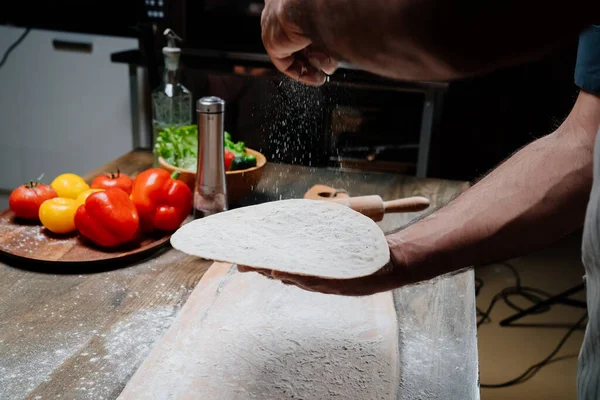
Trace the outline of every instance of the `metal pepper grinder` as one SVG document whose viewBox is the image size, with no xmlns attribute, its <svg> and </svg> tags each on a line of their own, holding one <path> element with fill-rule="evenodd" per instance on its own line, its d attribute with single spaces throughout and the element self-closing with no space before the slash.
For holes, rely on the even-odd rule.
<svg viewBox="0 0 600 400">
<path fill-rule="evenodd" d="M 198 136 L 197 170 L 194 197 L 194 218 L 201 218 L 227 210 L 228 206 L 226 186 L 226 178 L 224 158 L 224 123 L 225 101 L 217 97 L 202 97 L 197 102 Z"/>
</svg>

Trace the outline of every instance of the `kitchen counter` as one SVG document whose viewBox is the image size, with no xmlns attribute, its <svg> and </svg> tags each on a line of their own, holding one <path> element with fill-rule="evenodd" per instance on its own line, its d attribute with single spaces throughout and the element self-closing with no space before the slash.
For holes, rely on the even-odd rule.
<svg viewBox="0 0 600 400">
<path fill-rule="evenodd" d="M 191 292 L 211 264 L 166 247 L 163 251 L 143 261 L 111 270 L 99 271 L 50 269 L 34 271 L 0 261 L 0 399 L 115 399 L 155 344 L 167 330 Z M 410 394 L 419 393 L 423 398 L 464 399 L 479 399 L 475 307 L 474 277 L 472 269 L 394 291 L 400 335 L 401 381 Z M 469 186 L 464 182 L 414 178 L 389 174 L 356 172 L 267 163 L 261 183 L 243 205 L 288 198 L 300 198 L 313 185 L 318 183 L 345 189 L 353 196 L 379 193 L 385 200 L 421 194 L 431 199 L 433 208 L 443 204 Z M 118 169 L 132 176 L 151 166 L 152 158 L 148 151 L 133 151 L 84 177 L 89 182 L 95 175 Z M 378 224 L 385 232 L 403 226 L 420 213 L 388 215 Z"/>
</svg>

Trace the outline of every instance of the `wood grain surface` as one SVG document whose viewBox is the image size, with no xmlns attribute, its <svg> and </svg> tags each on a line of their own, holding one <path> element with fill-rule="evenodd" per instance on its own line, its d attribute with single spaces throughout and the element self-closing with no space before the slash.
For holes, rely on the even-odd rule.
<svg viewBox="0 0 600 400">
<path fill-rule="evenodd" d="M 0 257 L 0 395 L 0 399 L 60 398 L 65 399 L 115 399 L 159 339 L 165 334 L 196 285 L 211 264 L 166 247 L 159 255 L 115 270 L 87 272 L 71 271 L 67 274 L 36 272 L 12 264 Z M 453 399 L 477 399 L 477 356 L 473 280 L 474 273 L 470 270 L 393 292 L 398 316 L 400 360 L 404 365 L 400 373 L 403 384 L 419 389 L 422 398 Z M 310 187 L 318 183 L 347 190 L 352 196 L 378 194 L 385 200 L 420 195 L 430 198 L 432 205 L 428 212 L 443 204 L 468 187 L 466 183 L 432 179 L 428 180 L 383 173 L 369 173 L 323 169 L 269 163 L 255 192 L 242 202 L 248 204 L 287 198 L 301 198 Z M 133 176 L 152 165 L 152 157 L 149 151 L 134 151 L 87 175 L 88 180 L 99 174 L 118 169 Z M 424 213 L 388 214 L 379 224 L 385 231 L 399 228 Z M 399 399 L 404 399 L 407 392 L 399 391 Z M 460 392 L 463 398 L 452 395 Z"/>
</svg>

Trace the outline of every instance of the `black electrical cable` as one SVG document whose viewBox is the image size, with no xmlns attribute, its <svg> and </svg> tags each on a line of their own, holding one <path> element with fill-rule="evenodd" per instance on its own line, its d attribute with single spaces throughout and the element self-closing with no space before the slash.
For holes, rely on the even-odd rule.
<svg viewBox="0 0 600 400">
<path fill-rule="evenodd" d="M 552 296 L 551 294 L 536 288 L 526 287 L 521 285 L 521 278 L 515 267 L 508 263 L 500 263 L 497 265 L 501 265 L 511 270 L 515 278 L 515 286 L 506 288 L 494 296 L 488 308 L 485 312 L 478 310 L 478 315 L 480 318 L 477 323 L 477 327 L 486 322 L 491 322 L 491 319 L 489 315 L 496 303 L 500 300 L 504 300 L 505 304 L 514 310 L 519 312 L 524 311 L 524 308 L 518 306 L 509 299 L 512 297 L 521 297 L 533 304 L 538 303 Z M 546 307 L 531 313 L 534 314 L 539 314 L 548 311 L 550 307 Z M 483 280 L 479 285 L 476 281 L 476 295 L 483 285 Z"/>
<path fill-rule="evenodd" d="M 521 375 L 509 381 L 497 384 L 480 384 L 480 387 L 485 388 L 502 388 L 522 383 L 530 379 L 542 368 L 550 363 L 569 358 L 576 357 L 574 356 L 568 357 L 566 356 L 553 360 L 552 359 L 560 350 L 564 345 L 568 339 L 581 325 L 587 319 L 587 312 L 585 312 L 583 316 L 575 323 L 563 337 L 553 351 L 544 359 L 540 362 L 531 366 Z"/>
<path fill-rule="evenodd" d="M 26 28 L 26 29 L 16 41 L 8 47 L 0 61 L 0 68 L 5 64 L 10 54 L 25 38 L 29 33 L 31 30 L 31 28 Z"/>
<path fill-rule="evenodd" d="M 477 315 L 479 318 L 477 322 L 477 327 L 486 322 L 491 322 L 490 313 L 499 300 L 504 300 L 505 304 L 516 311 L 523 311 L 524 309 L 513 303 L 509 298 L 519 296 L 535 304 L 552 296 L 550 293 L 534 288 L 521 286 L 521 278 L 515 267 L 507 263 L 500 263 L 504 266 L 511 270 L 515 278 L 515 286 L 505 288 L 494 296 L 485 312 L 476 307 Z M 502 388 L 522 383 L 532 378 L 542 368 L 548 364 L 577 356 L 565 356 L 554 359 L 552 359 L 560 350 L 574 331 L 578 329 L 587 317 L 587 311 L 568 331 L 563 337 L 553 351 L 548 356 L 538 363 L 531 366 L 521 375 L 509 381 L 497 384 L 480 384 L 480 388 Z M 476 278 L 476 295 L 479 293 L 484 284 L 483 280 Z M 536 311 L 536 314 L 542 313 L 548 311 L 550 307 L 546 307 Z"/>
</svg>

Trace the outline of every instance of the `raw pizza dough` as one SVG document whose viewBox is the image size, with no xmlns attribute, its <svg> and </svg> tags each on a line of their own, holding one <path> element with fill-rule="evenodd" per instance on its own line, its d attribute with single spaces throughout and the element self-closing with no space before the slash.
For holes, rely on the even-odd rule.
<svg viewBox="0 0 600 400">
<path fill-rule="evenodd" d="M 304 199 L 293 199 L 270 202 L 231 210 L 193 221 L 181 227 L 171 238 L 171 246 L 185 253 L 207 259 L 301 275 L 315 276 L 334 279 L 348 279 L 371 275 L 383 267 L 390 259 L 388 244 L 384 234 L 374 221 L 346 206 L 325 201 Z"/>
</svg>

